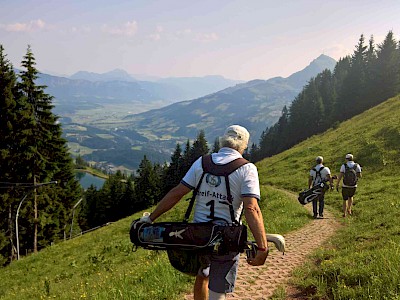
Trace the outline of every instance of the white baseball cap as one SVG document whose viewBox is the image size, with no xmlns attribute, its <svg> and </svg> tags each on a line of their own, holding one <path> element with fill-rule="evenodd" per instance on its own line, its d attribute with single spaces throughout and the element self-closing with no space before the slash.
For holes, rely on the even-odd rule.
<svg viewBox="0 0 400 300">
<path fill-rule="evenodd" d="M 346 154 L 345 158 L 349 160 L 353 160 L 353 155 L 349 153 L 347 154 Z"/>
<path fill-rule="evenodd" d="M 250 134 L 249 133 L 246 128 L 243 127 L 239 125 L 231 125 L 226 129 L 224 133 L 224 137 L 227 139 L 232 139 L 240 141 L 246 144 L 247 145 L 248 143 Z"/>
<path fill-rule="evenodd" d="M 316 159 L 316 161 L 323 161 L 323 157 L 321 156 L 317 156 Z"/>
</svg>

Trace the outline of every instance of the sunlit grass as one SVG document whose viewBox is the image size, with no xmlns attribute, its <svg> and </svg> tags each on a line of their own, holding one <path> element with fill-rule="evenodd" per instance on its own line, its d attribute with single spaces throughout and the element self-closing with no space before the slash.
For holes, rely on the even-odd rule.
<svg viewBox="0 0 400 300">
<path fill-rule="evenodd" d="M 355 155 L 355 160 L 363 166 L 363 175 L 356 193 L 352 217 L 341 218 L 342 202 L 340 193 L 331 192 L 326 195 L 326 204 L 345 226 L 326 244 L 326 248 L 316 252 L 311 262 L 295 271 L 294 283 L 305 292 L 314 291 L 308 296 L 314 299 L 400 299 L 400 208 L 399 192 L 400 182 L 397 170 L 400 162 L 400 97 L 396 97 L 342 124 L 336 130 L 330 130 L 321 136 L 315 136 L 285 152 L 259 163 L 262 182 L 298 192 L 306 186 L 308 170 L 313 164 L 317 155 L 324 155 L 326 166 L 330 167 L 334 174 L 338 174 L 340 166 L 346 153 L 350 152 Z"/>
<path fill-rule="evenodd" d="M 7 267 L 0 270 L 0 299 L 38 299 L 138 299 L 142 300 L 167 299 L 183 299 L 184 294 L 191 293 L 194 278 L 183 274 L 172 268 L 164 251 L 151 251 L 140 249 L 133 253 L 128 233 L 130 222 L 139 217 L 141 212 L 131 217 L 124 219 L 102 228 L 71 240 L 54 245 L 36 254 L 25 257 Z M 260 205 L 264 215 L 268 232 L 279 233 L 284 233 L 301 226 L 309 220 L 303 208 L 295 203 L 287 194 L 263 186 Z M 182 200 L 174 209 L 161 217 L 159 221 L 164 221 L 168 220 L 181 221 L 188 205 L 188 201 Z"/>
</svg>

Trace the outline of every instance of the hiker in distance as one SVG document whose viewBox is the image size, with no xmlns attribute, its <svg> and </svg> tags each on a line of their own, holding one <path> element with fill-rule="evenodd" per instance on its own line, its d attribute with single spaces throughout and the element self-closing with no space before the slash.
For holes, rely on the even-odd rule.
<svg viewBox="0 0 400 300">
<path fill-rule="evenodd" d="M 345 157 L 346 162 L 342 166 L 341 164 L 340 173 L 337 182 L 336 186 L 336 190 L 339 191 L 339 183 L 343 177 L 342 189 L 343 207 L 343 217 L 346 217 L 347 214 L 352 216 L 352 206 L 354 202 L 354 196 L 356 191 L 358 179 L 362 177 L 362 171 L 361 166 L 353 161 L 353 155 L 349 153 Z"/>
<path fill-rule="evenodd" d="M 268 254 L 268 248 L 262 213 L 258 204 L 260 197 L 260 192 L 258 172 L 255 165 L 246 161 L 246 164 L 242 165 L 228 176 L 229 189 L 232 196 L 232 206 L 226 204 L 229 204 L 221 199 L 227 199 L 227 189 L 224 176 L 215 176 L 209 173 L 205 174 L 197 193 L 194 212 L 194 223 L 213 221 L 218 224 L 222 224 L 239 222 L 243 210 L 249 227 L 254 237 L 258 247 L 255 257 L 247 261 L 250 265 L 259 266 L 264 264 Z M 226 293 L 233 292 L 235 284 L 239 262 L 239 252 L 230 252 L 224 255 L 211 254 L 200 255 L 201 266 L 196 276 L 194 287 L 194 300 L 210 300 L 226 299 Z M 202 162 L 202 156 L 195 161 L 179 184 L 170 190 L 159 203 L 155 209 L 147 218 L 149 224 L 176 205 L 184 196 L 197 187 L 203 173 Z M 224 165 L 241 158 L 248 145 L 249 133 L 243 126 L 233 125 L 227 128 L 224 134 L 220 139 L 221 148 L 218 153 L 211 154 L 212 164 Z M 219 195 L 217 200 L 214 195 Z M 229 207 L 233 208 L 232 212 Z"/>
<path fill-rule="evenodd" d="M 316 159 L 316 166 L 311 169 L 309 176 L 308 183 L 309 189 L 316 185 L 322 182 L 329 181 L 331 189 L 333 189 L 333 178 L 331 177 L 331 173 L 329 168 L 323 165 L 323 157 L 319 155 Z M 321 218 L 323 218 L 324 204 L 325 189 L 323 189 L 321 194 L 317 198 L 312 201 L 313 209 L 313 215 L 314 219 Z"/>
</svg>

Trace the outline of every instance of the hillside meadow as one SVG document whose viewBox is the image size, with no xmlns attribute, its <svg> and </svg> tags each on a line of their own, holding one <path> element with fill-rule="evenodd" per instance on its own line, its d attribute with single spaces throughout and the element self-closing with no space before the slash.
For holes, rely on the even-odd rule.
<svg viewBox="0 0 400 300">
<path fill-rule="evenodd" d="M 396 171 L 399 166 L 400 132 L 400 97 L 396 97 L 343 123 L 321 135 L 314 136 L 285 152 L 257 163 L 262 187 L 262 198 L 260 202 L 268 232 L 284 234 L 313 221 L 308 212 L 285 192 L 279 192 L 276 188 L 289 190 L 295 194 L 306 187 L 308 171 L 313 165 L 317 155 L 324 156 L 326 166 L 330 167 L 333 174 L 337 174 L 347 152 L 353 153 L 356 161 L 362 165 L 363 177 L 359 183 L 352 217 L 341 218 L 342 200 L 336 190 L 326 194 L 326 209 L 330 209 L 343 223 L 343 227 L 325 248 L 314 253 L 309 263 L 296 270 L 292 283 L 305 291 L 314 291 L 308 296 L 315 299 L 400 299 L 400 277 L 398 273 L 400 266 L 400 218 L 398 192 L 400 181 Z M 0 270 L 0 299 L 182 299 L 184 294 L 191 292 L 193 279 L 176 271 L 170 266 L 165 253 L 140 249 L 133 253 L 128 234 L 130 222 L 142 215 L 140 213 L 74 239 L 56 244 L 35 255 L 30 255 Z M 176 208 L 159 220 L 182 220 L 188 202 L 182 200 Z M 281 293 L 274 298 L 285 298 Z"/>
<path fill-rule="evenodd" d="M 263 185 L 271 185 L 297 192 L 306 185 L 308 171 L 317 155 L 322 155 L 333 174 L 338 174 L 346 153 L 353 153 L 356 162 L 361 164 L 363 172 L 355 198 L 352 217 L 343 218 L 341 194 L 334 191 L 326 193 L 326 208 L 332 210 L 345 225 L 326 248 L 317 252 L 308 264 L 296 270 L 293 283 L 305 291 L 313 291 L 308 296 L 314 299 L 400 299 L 400 201 L 399 196 L 400 178 L 397 172 L 400 165 L 400 97 L 398 96 L 345 122 L 321 135 L 315 136 L 278 155 L 261 161 L 258 165 L 260 172 L 260 180 Z"/>
<path fill-rule="evenodd" d="M 160 299 L 183 299 L 183 295 L 191 292 L 194 278 L 183 274 L 172 268 L 164 251 L 151 251 L 139 249 L 134 253 L 129 238 L 129 228 L 131 221 L 140 217 L 142 213 L 138 213 L 128 218 L 116 222 L 97 230 L 67 241 L 58 243 L 33 255 L 25 257 L 0 270 L 0 299 L 17 299 L 21 300 L 40 299 L 139 299 L 149 300 Z M 285 233 L 300 227 L 311 220 L 309 215 L 298 204 L 288 197 L 286 193 L 273 191 L 267 187 L 263 187 L 261 205 L 269 233 Z M 182 200 L 174 209 L 163 216 L 160 221 L 174 220 L 179 221 L 183 219 L 184 213 L 189 202 Z M 283 214 L 288 218 L 281 218 Z"/>
</svg>

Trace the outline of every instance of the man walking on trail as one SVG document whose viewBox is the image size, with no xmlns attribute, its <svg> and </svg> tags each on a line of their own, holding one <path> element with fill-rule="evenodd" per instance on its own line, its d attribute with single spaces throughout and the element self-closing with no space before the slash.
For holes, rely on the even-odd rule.
<svg viewBox="0 0 400 300">
<path fill-rule="evenodd" d="M 343 177 L 342 189 L 343 205 L 343 217 L 346 217 L 346 214 L 352 215 L 352 207 L 354 200 L 354 195 L 356 191 L 358 179 L 362 177 L 362 171 L 361 166 L 353 161 L 353 155 L 349 153 L 345 155 L 346 162 L 341 166 L 339 175 L 336 186 L 337 191 L 339 191 L 339 183 Z"/>
<path fill-rule="evenodd" d="M 310 174 L 308 182 L 309 189 L 310 188 L 322 182 L 329 181 L 332 189 L 333 187 L 333 180 L 331 176 L 330 168 L 323 166 L 323 157 L 319 155 L 316 159 L 317 165 L 310 170 Z M 325 190 L 323 189 L 321 194 L 317 198 L 312 201 L 313 207 L 313 216 L 316 220 L 318 217 L 323 218 L 324 204 L 324 198 Z"/>
<path fill-rule="evenodd" d="M 205 175 L 196 198 L 193 222 L 219 222 L 232 224 L 234 217 L 236 222 L 240 222 L 240 217 L 243 210 L 247 222 L 257 244 L 258 249 L 254 258 L 248 260 L 249 265 L 259 266 L 264 264 L 268 254 L 268 249 L 262 213 L 258 204 L 260 193 L 257 167 L 251 163 L 246 163 L 230 174 L 228 178 L 232 198 L 233 212 L 230 211 L 230 207 L 226 202 L 215 199 L 215 195 L 221 195 L 223 199 L 227 194 L 224 176 L 215 176 L 208 173 Z M 210 254 L 200 256 L 201 266 L 197 274 L 194 286 L 194 300 L 214 300 L 226 298 L 226 293 L 233 292 L 237 275 L 239 260 L 239 252 L 230 252 L 224 255 Z M 151 223 L 174 206 L 187 194 L 196 188 L 203 174 L 202 157 L 195 161 L 179 184 L 168 192 L 159 203 L 153 212 L 143 221 Z M 213 164 L 224 165 L 241 157 L 248 145 L 249 133 L 245 128 L 238 125 L 232 125 L 227 128 L 224 134 L 220 139 L 221 148 L 218 153 L 212 153 L 211 158 Z"/>
</svg>

